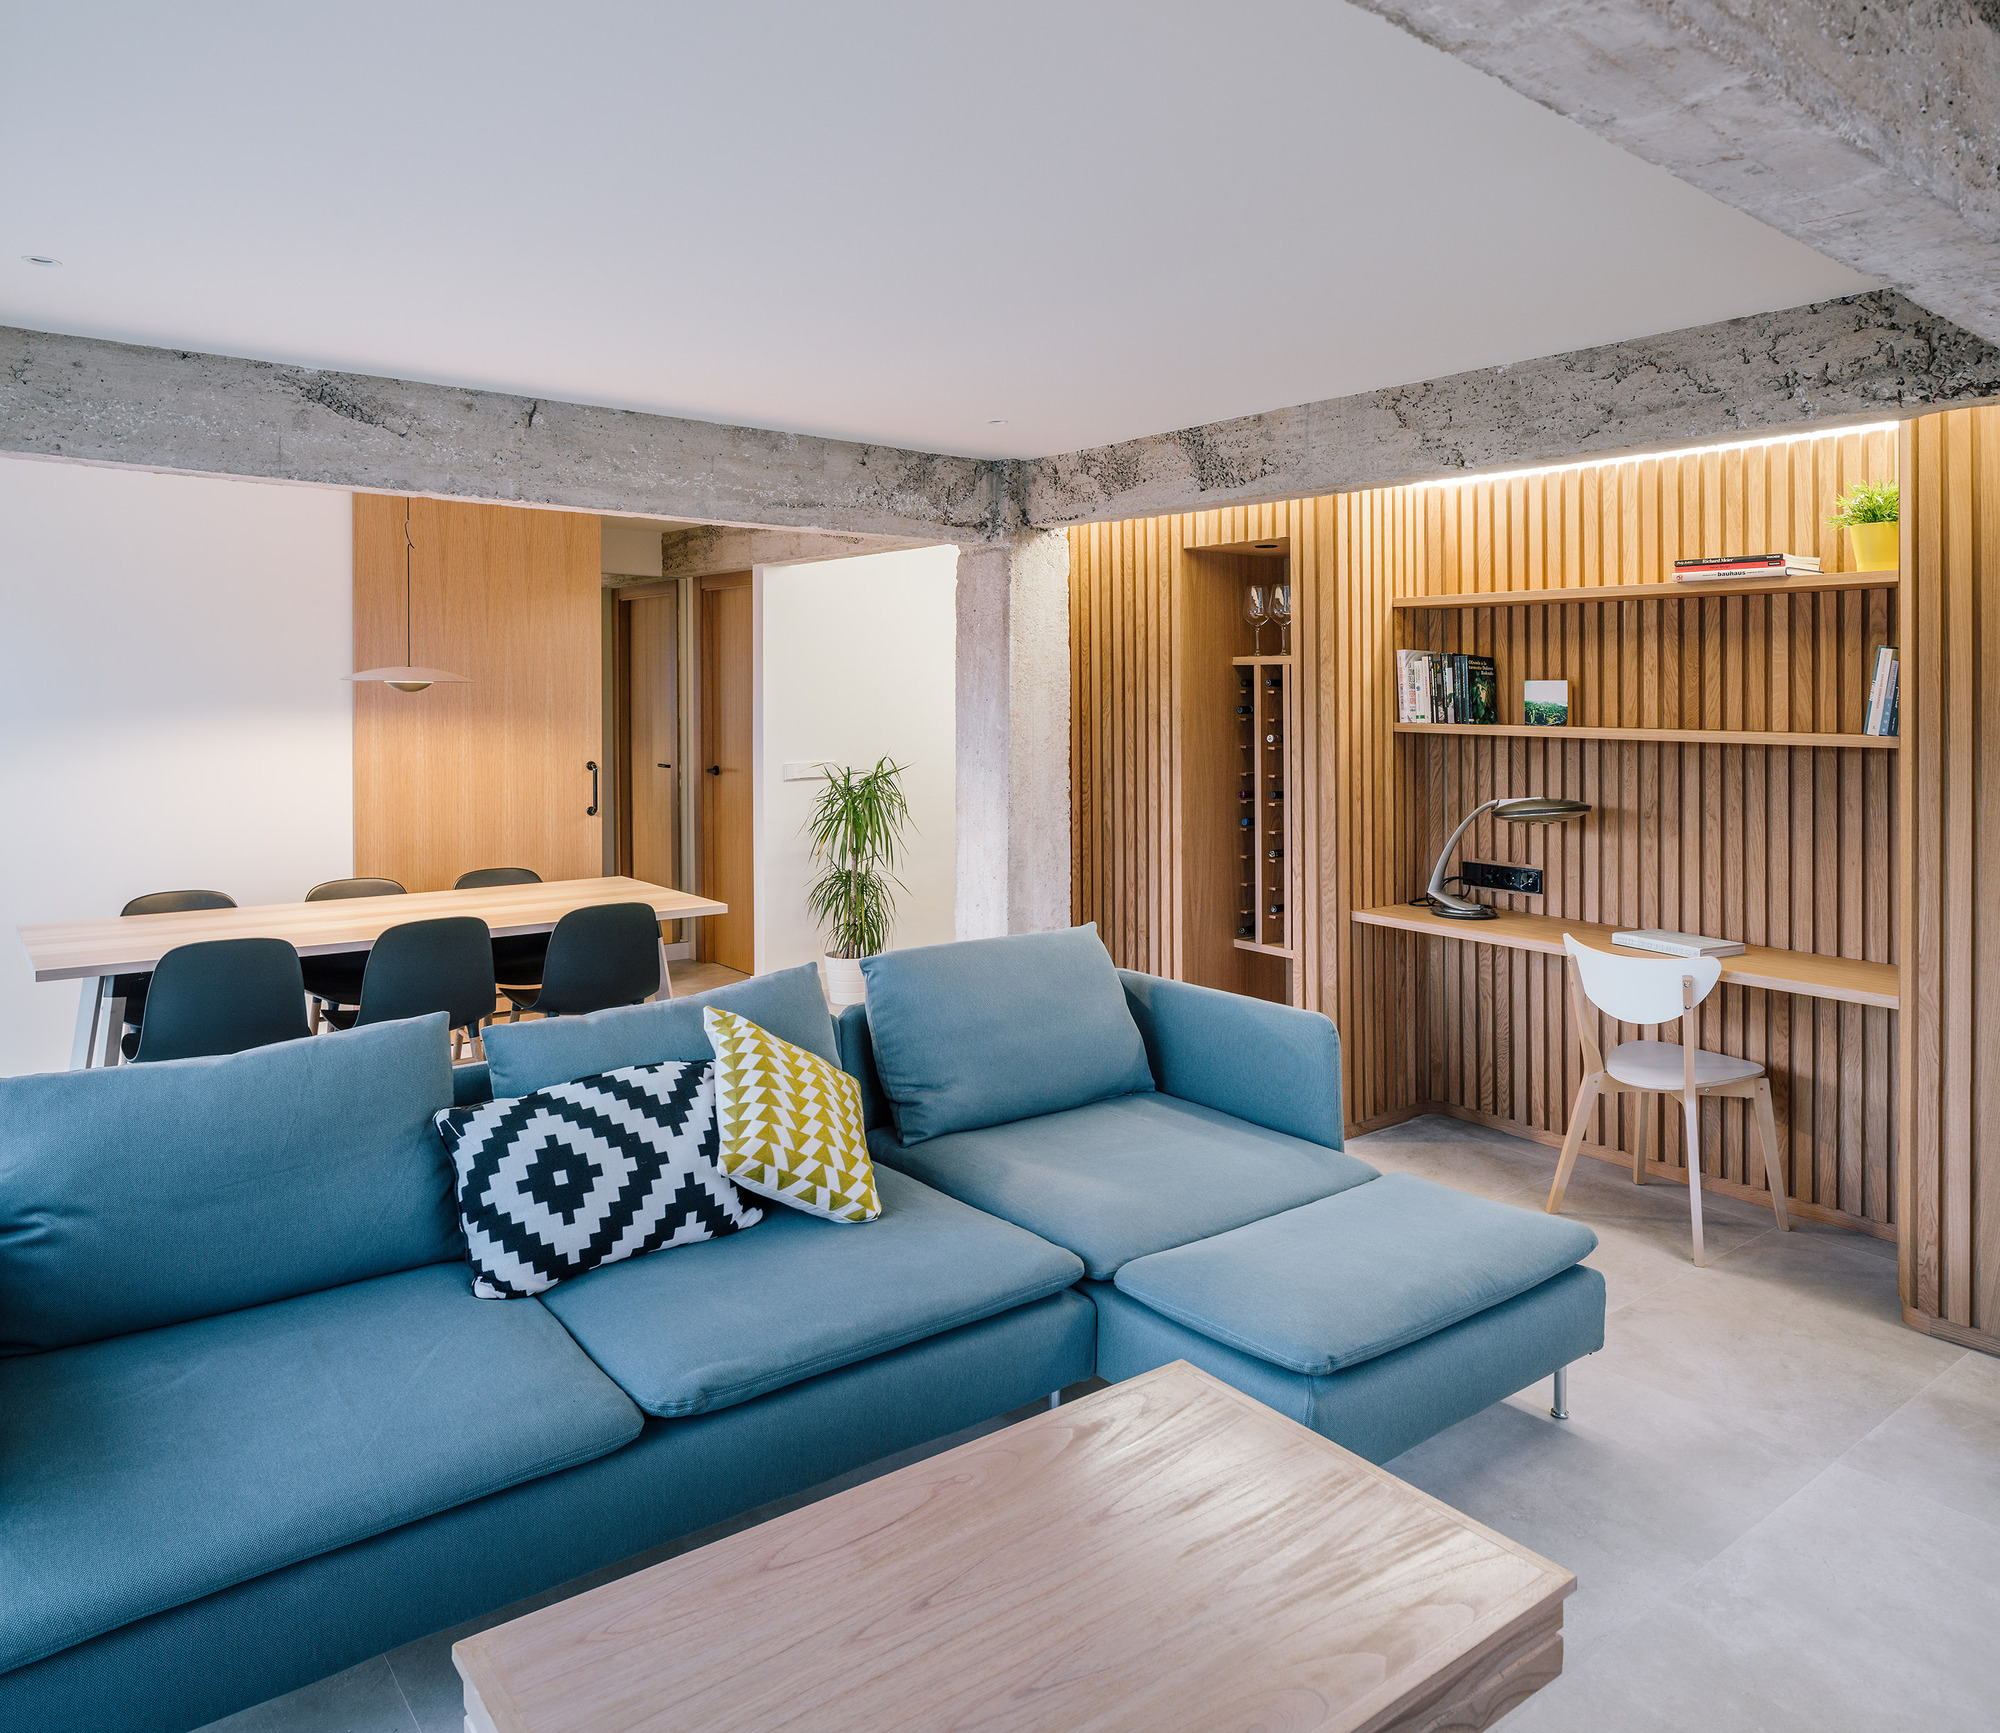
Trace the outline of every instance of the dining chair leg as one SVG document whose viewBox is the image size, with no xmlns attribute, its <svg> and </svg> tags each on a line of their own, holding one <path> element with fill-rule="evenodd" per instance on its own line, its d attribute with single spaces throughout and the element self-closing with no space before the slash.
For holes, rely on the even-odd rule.
<svg viewBox="0 0 2000 1733">
<path fill-rule="evenodd" d="M 1769 1078 L 1756 1079 L 1755 1092 L 1751 1104 L 1778 1231 L 1790 1231 L 1786 1197 L 1786 1184 L 1781 1170 Z"/>
<path fill-rule="evenodd" d="M 1638 1114 L 1632 1162 L 1632 1177 L 1635 1185 L 1645 1185 L 1647 1181 L 1647 1165 L 1656 1103 L 1651 1093 L 1641 1093 L 1638 1097 Z"/>
<path fill-rule="evenodd" d="M 1561 1152 L 1551 1191 L 1546 1206 L 1546 1213 L 1555 1214 L 1560 1213 L 1564 1195 L 1580 1150 L 1590 1112 L 1600 1092 L 1603 1073 L 1593 1072 L 1586 1076 L 1581 1083 L 1567 1134 Z"/>
<path fill-rule="evenodd" d="M 1702 1268 L 1706 1265 L 1701 1194 L 1701 1155 L 1699 1126 L 1700 1098 L 1689 1091 L 1681 1094 L 1687 1156 L 1693 1256 L 1694 1265 Z"/>
</svg>

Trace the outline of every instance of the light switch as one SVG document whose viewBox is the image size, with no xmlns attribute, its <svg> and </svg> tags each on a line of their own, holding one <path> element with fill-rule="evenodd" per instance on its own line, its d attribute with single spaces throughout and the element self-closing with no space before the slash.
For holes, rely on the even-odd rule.
<svg viewBox="0 0 2000 1733">
<path fill-rule="evenodd" d="M 787 782 L 800 781 L 825 780 L 825 768 L 823 762 L 785 762 L 782 767 L 782 780 Z"/>
</svg>

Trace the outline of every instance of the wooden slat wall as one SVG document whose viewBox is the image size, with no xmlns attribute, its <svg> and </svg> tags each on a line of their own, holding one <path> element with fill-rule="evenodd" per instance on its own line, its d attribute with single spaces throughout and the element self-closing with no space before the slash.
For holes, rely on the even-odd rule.
<svg viewBox="0 0 2000 1733">
<path fill-rule="evenodd" d="M 1357 1129 L 1435 1106 L 1557 1142 L 1579 1077 L 1574 1030 L 1553 959 L 1354 926 L 1351 911 L 1415 895 L 1444 832 L 1467 807 L 1501 792 L 1566 792 L 1600 809 L 1574 826 L 1468 834 L 1473 855 L 1545 865 L 1548 895 L 1515 906 L 1583 919 L 1717 931 L 1758 943 L 1895 962 L 1896 753 L 1395 735 L 1394 648 L 1432 643 L 1495 655 L 1505 720 L 1516 719 L 1521 678 L 1569 677 L 1576 722 L 1817 732 L 1859 730 L 1873 647 L 1896 636 L 1897 592 L 1887 588 L 1813 598 L 1702 599 L 1396 614 L 1391 597 L 1660 580 L 1676 556 L 1767 548 L 1819 553 L 1828 571 L 1852 568 L 1846 538 L 1823 523 L 1836 495 L 1852 479 L 1897 474 L 1896 437 L 1878 432 L 1086 527 L 1072 532 L 1076 918 L 1097 919 L 1121 964 L 1182 974 L 1184 742 L 1174 700 L 1185 658 L 1205 651 L 1176 633 L 1189 550 L 1288 537 L 1302 671 L 1300 951 L 1291 997 L 1330 1014 L 1342 1029 L 1347 1117 Z M 1706 1040 L 1771 1067 L 1792 1196 L 1806 1215 L 1892 1235 L 1897 1066 L 1894 1013 L 1730 987 L 1710 1002 Z M 1762 1192 L 1735 1104 L 1708 1107 L 1723 1189 Z M 1630 1100 L 1599 1109 L 1594 1154 L 1627 1150 L 1638 1123 Z"/>
<path fill-rule="evenodd" d="M 1937 1335 L 2000 1353 L 2000 921 L 1992 910 L 1991 877 L 2000 867 L 2000 531 L 2000 408 L 1984 407 L 1927 416 L 1909 424 L 1910 476 L 1904 495 L 1903 563 L 1911 575 L 1902 754 L 1907 782 L 1901 832 L 1910 867 L 1903 888 L 1906 947 L 1901 970 L 1903 1195 L 1902 1278 L 1906 1320 Z"/>
</svg>

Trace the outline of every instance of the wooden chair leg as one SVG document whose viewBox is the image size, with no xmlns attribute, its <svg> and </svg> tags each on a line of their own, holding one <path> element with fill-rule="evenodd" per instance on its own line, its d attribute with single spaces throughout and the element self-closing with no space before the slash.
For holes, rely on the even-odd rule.
<svg viewBox="0 0 2000 1733">
<path fill-rule="evenodd" d="M 1700 1097 L 1684 1092 L 1680 1096 L 1684 1121 L 1690 1201 L 1693 1259 L 1694 1266 L 1702 1267 L 1706 1265 L 1700 1183 L 1701 1179 L 1701 1157 L 1699 1123 Z"/>
<path fill-rule="evenodd" d="M 1655 1107 L 1652 1094 L 1646 1093 L 1639 1096 L 1639 1108 L 1632 1163 L 1632 1177 L 1635 1185 L 1647 1184 L 1647 1165 Z"/>
<path fill-rule="evenodd" d="M 1757 1078 L 1751 1106 L 1778 1231 L 1790 1231 L 1786 1197 L 1786 1184 L 1780 1164 L 1769 1078 Z"/>
<path fill-rule="evenodd" d="M 1564 1195 L 1578 1156 L 1590 1113 L 1600 1093 L 1603 1073 L 1593 1072 L 1584 1077 L 1580 1087 L 1546 1207 L 1546 1213 L 1555 1214 L 1560 1213 Z"/>
</svg>

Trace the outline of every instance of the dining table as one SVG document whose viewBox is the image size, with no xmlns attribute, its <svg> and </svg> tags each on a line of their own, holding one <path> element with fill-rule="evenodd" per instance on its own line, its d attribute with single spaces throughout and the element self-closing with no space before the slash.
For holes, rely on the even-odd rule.
<svg viewBox="0 0 2000 1733">
<path fill-rule="evenodd" d="M 71 1068 L 120 1063 L 124 1002 L 113 990 L 118 976 L 150 972 L 175 946 L 253 936 L 279 938 L 293 945 L 302 957 L 368 950 L 388 927 L 449 916 L 474 916 L 485 921 L 495 938 L 547 932 L 573 910 L 609 904 L 647 901 L 662 922 L 726 913 L 726 903 L 624 876 L 611 876 L 463 889 L 283 903 L 23 925 L 18 930 L 38 982 L 82 981 Z M 671 996 L 664 941 L 660 953 L 660 997 Z"/>
</svg>

